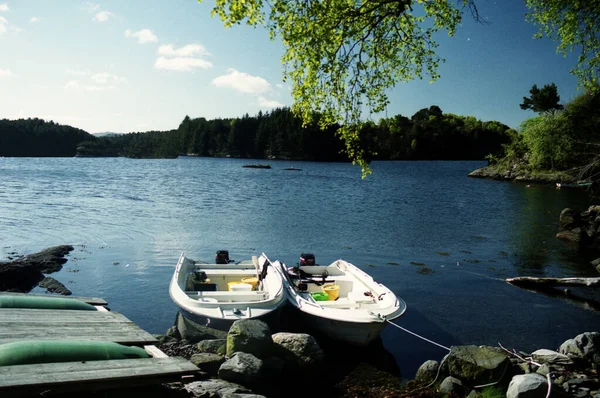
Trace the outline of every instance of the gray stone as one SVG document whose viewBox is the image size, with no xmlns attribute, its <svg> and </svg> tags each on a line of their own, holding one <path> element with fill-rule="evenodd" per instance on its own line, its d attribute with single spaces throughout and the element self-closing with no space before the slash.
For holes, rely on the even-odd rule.
<svg viewBox="0 0 600 398">
<path fill-rule="evenodd" d="M 176 325 L 182 340 L 186 340 L 190 344 L 194 344 L 207 339 L 225 339 L 227 334 L 226 332 L 201 325 L 184 317 L 178 312 Z"/>
<path fill-rule="evenodd" d="M 576 229 L 561 231 L 556 234 L 556 238 L 563 241 L 572 242 L 576 243 L 581 242 L 583 233 L 584 233 L 581 228 L 574 228 Z"/>
<path fill-rule="evenodd" d="M 165 336 L 168 337 L 178 340 L 182 339 L 181 338 L 181 336 L 176 326 L 171 326 L 166 332 Z"/>
<path fill-rule="evenodd" d="M 225 362 L 225 358 L 221 355 L 210 353 L 202 353 L 198 354 L 194 354 L 190 359 L 190 363 L 191 362 L 203 371 L 208 373 L 211 375 L 216 376 L 221 365 Z"/>
<path fill-rule="evenodd" d="M 600 333 L 596 332 L 587 332 L 579 335 L 572 339 L 566 340 L 560 347 L 558 351 L 561 353 L 572 357 L 585 359 L 599 365 L 600 361 Z"/>
<path fill-rule="evenodd" d="M 264 364 L 262 360 L 249 353 L 237 352 L 228 360 L 222 364 L 218 371 L 219 378 L 228 381 L 245 385 L 254 385 L 258 383 L 262 380 L 264 374 L 263 372 Z"/>
<path fill-rule="evenodd" d="M 547 363 L 543 363 L 536 371 L 536 373 L 541 375 L 544 376 L 548 375 L 549 374 L 551 370 L 549 365 Z"/>
<path fill-rule="evenodd" d="M 200 341 L 197 345 L 197 347 L 200 352 L 217 354 L 221 355 L 225 355 L 226 351 L 226 347 L 227 341 L 226 339 L 212 339 L 210 340 L 206 340 Z"/>
<path fill-rule="evenodd" d="M 540 349 L 535 351 L 531 354 L 532 358 L 535 362 L 549 364 L 564 366 L 573 364 L 573 360 L 566 355 L 558 352 L 546 349 Z"/>
<path fill-rule="evenodd" d="M 452 346 L 446 362 L 448 366 L 449 374 L 458 376 L 464 382 L 469 385 L 476 385 L 485 384 L 498 381 L 507 373 L 507 369 L 511 367 L 511 362 L 507 355 L 499 349 L 493 347 L 483 346 L 479 347 L 470 345 L 471 346 Z"/>
<path fill-rule="evenodd" d="M 253 396 L 256 398 L 263 397 L 252 394 L 252 391 L 241 385 L 218 379 L 211 379 L 189 383 L 184 385 L 184 389 L 194 398 L 224 398 L 226 397 L 233 398 L 235 394 L 242 394 L 238 396 L 249 398 Z"/>
<path fill-rule="evenodd" d="M 560 214 L 559 219 L 559 231 L 571 230 L 580 226 L 581 224 L 581 216 L 579 212 L 575 210 L 568 208 L 564 208 Z"/>
<path fill-rule="evenodd" d="M 548 385 L 546 377 L 543 376 L 536 373 L 529 373 L 531 374 L 517 375 L 513 377 L 509 385 L 506 395 L 507 398 L 545 398 L 548 390 Z"/>
<path fill-rule="evenodd" d="M 447 376 L 441 383 L 439 388 L 439 392 L 443 394 L 448 395 L 452 394 L 458 396 L 464 396 L 466 391 L 465 388 L 460 380 L 451 376 Z"/>
<path fill-rule="evenodd" d="M 526 373 L 531 373 L 531 366 L 529 363 L 525 362 L 522 362 L 518 364 L 518 368 L 522 370 L 523 371 L 518 373 L 523 373 L 528 374 Z"/>
<path fill-rule="evenodd" d="M 418 369 L 416 373 L 415 380 L 424 383 L 430 383 L 434 380 L 438 373 L 439 367 L 439 362 L 432 360 L 428 360 L 421 365 Z"/>
<path fill-rule="evenodd" d="M 274 350 L 275 354 L 293 367 L 301 369 L 306 369 L 314 366 L 324 360 L 324 354 L 317 342 L 315 338 L 307 334 L 297 333 L 277 333 L 271 336 L 274 344 Z"/>
<path fill-rule="evenodd" d="M 247 319 L 234 321 L 227 335 L 227 342 L 226 353 L 227 357 L 231 357 L 235 352 L 243 352 L 251 354 L 258 358 L 266 358 L 272 354 L 273 346 L 273 340 L 271 336 L 271 332 L 267 324 L 259 320 Z"/>
</svg>

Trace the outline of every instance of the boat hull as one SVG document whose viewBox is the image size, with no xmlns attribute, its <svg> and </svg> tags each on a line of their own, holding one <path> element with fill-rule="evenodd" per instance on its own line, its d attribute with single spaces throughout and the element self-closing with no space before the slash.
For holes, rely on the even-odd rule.
<svg viewBox="0 0 600 398">
<path fill-rule="evenodd" d="M 273 332 L 279 331 L 282 327 L 281 320 L 281 315 L 284 310 L 284 307 L 288 307 L 285 301 L 279 307 L 263 315 L 250 318 L 242 316 L 235 319 L 228 318 L 228 319 L 212 317 L 197 313 L 194 313 L 189 311 L 183 307 L 179 307 L 179 312 L 184 318 L 202 326 L 227 332 L 235 321 L 246 319 L 253 319 L 265 322 Z"/>
<path fill-rule="evenodd" d="M 379 338 L 381 332 L 386 326 L 386 322 L 352 322 L 330 319 L 304 312 L 297 308 L 294 308 L 294 314 L 300 327 L 316 337 L 357 346 L 367 346 Z"/>
</svg>

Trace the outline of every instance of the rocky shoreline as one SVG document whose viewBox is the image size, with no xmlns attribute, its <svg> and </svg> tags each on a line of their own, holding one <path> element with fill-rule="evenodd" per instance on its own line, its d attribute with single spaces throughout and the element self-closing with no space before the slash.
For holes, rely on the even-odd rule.
<svg viewBox="0 0 600 398">
<path fill-rule="evenodd" d="M 496 164 L 483 167 L 470 172 L 467 176 L 475 178 L 485 178 L 497 180 L 519 181 L 528 183 L 551 184 L 560 183 L 569 184 L 574 183 L 578 180 L 575 174 L 563 171 L 539 171 L 533 172 L 517 164 L 507 167 L 501 166 Z"/>
<path fill-rule="evenodd" d="M 27 293 L 37 286 L 45 287 L 49 292 L 53 292 L 65 295 L 70 295 L 71 291 L 58 281 L 45 275 L 60 271 L 64 263 L 68 261 L 65 257 L 75 248 L 70 245 L 61 245 L 48 248 L 33 254 L 20 256 L 15 253 L 9 258 L 10 262 L 0 262 L 0 291 Z"/>
<path fill-rule="evenodd" d="M 169 355 L 183 356 L 200 368 L 202 374 L 192 382 L 164 384 L 162 389 L 179 397 L 245 398 L 303 397 L 314 392 L 326 397 L 466 397 L 470 398 L 487 397 L 530 398 L 557 397 L 600 398 L 600 382 L 597 375 L 600 365 L 600 332 L 586 332 L 566 341 L 555 350 L 542 349 L 529 353 L 497 347 L 468 345 L 451 347 L 450 352 L 440 361 L 430 360 L 421 365 L 414 380 L 403 383 L 399 375 L 370 364 L 357 362 L 351 367 L 343 367 L 352 355 L 353 347 L 346 347 L 347 357 L 337 358 L 322 348 L 317 340 L 308 334 L 279 332 L 272 334 L 268 326 L 259 320 L 243 320 L 235 322 L 227 333 L 202 327 L 178 315 L 176 325 L 163 336 L 159 336 L 161 343 L 158 347 Z M 339 367 L 343 369 L 344 374 L 335 371 Z"/>
</svg>

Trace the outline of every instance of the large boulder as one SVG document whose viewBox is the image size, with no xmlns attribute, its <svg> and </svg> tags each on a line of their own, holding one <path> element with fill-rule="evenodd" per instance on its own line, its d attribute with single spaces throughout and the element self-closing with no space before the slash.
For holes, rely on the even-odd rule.
<svg viewBox="0 0 600 398">
<path fill-rule="evenodd" d="M 201 325 L 184 317 L 178 312 L 176 323 L 177 329 L 182 340 L 184 340 L 189 344 L 194 344 L 200 341 L 210 339 L 225 339 L 227 335 L 226 332 Z"/>
<path fill-rule="evenodd" d="M 548 385 L 547 378 L 536 373 L 529 373 L 531 374 L 517 375 L 513 377 L 509 385 L 506 395 L 507 398 L 545 398 L 548 390 Z"/>
<path fill-rule="evenodd" d="M 466 395 L 467 390 L 462 384 L 461 380 L 451 376 L 447 376 L 441 383 L 439 388 L 439 392 L 445 395 L 459 396 L 461 397 Z"/>
<path fill-rule="evenodd" d="M 568 208 L 564 208 L 560 214 L 559 219 L 559 231 L 571 230 L 581 226 L 581 216 L 578 210 Z"/>
<path fill-rule="evenodd" d="M 225 362 L 225 358 L 221 355 L 210 353 L 199 353 L 191 356 L 190 361 L 196 366 L 203 371 L 213 376 L 216 376 L 218 372 L 221 365 Z"/>
<path fill-rule="evenodd" d="M 578 335 L 573 339 L 566 340 L 559 348 L 559 352 L 573 358 L 584 359 L 596 364 L 600 364 L 600 333 L 596 332 L 587 332 Z"/>
<path fill-rule="evenodd" d="M 535 351 L 531 355 L 532 359 L 536 362 L 541 364 L 545 364 L 561 366 L 567 366 L 573 364 L 573 360 L 566 355 L 558 352 L 546 349 L 540 349 Z"/>
<path fill-rule="evenodd" d="M 189 383 L 184 385 L 184 389 L 188 392 L 190 397 L 230 398 L 263 398 L 265 396 L 253 394 L 252 391 L 241 385 L 218 379 L 211 379 Z"/>
<path fill-rule="evenodd" d="M 500 350 L 493 347 L 468 345 L 469 346 L 455 346 L 451 347 L 451 351 L 448 355 L 446 362 L 448 368 L 449 374 L 458 377 L 465 383 L 469 385 L 479 385 L 498 381 L 507 374 L 511 364 L 510 360 L 507 355 Z"/>
<path fill-rule="evenodd" d="M 285 333 L 283 332 L 272 335 L 272 340 L 274 344 L 274 351 L 276 355 L 282 359 L 293 368 L 304 369 L 314 368 L 319 363 L 323 361 L 325 357 L 322 350 L 313 336 L 307 334 L 297 333 Z"/>
<path fill-rule="evenodd" d="M 264 364 L 262 360 L 249 353 L 237 352 L 232 357 L 221 365 L 218 371 L 218 375 L 221 379 L 232 382 L 250 386 L 258 384 L 262 379 L 264 375 Z"/>
<path fill-rule="evenodd" d="M 439 367 L 440 365 L 438 361 L 432 360 L 428 360 L 422 364 L 418 369 L 416 373 L 415 380 L 421 383 L 431 383 L 436 377 L 438 373 Z"/>
<path fill-rule="evenodd" d="M 557 239 L 569 242 L 578 243 L 583 242 L 584 238 L 585 231 L 578 227 L 571 230 L 567 230 L 561 231 L 556 234 Z"/>
<path fill-rule="evenodd" d="M 258 320 L 247 319 L 235 321 L 232 325 L 227 335 L 227 342 L 226 353 L 227 357 L 231 357 L 235 352 L 242 352 L 252 354 L 258 358 L 265 358 L 271 355 L 273 347 L 273 342 L 270 329 L 267 324 Z"/>
<path fill-rule="evenodd" d="M 206 340 L 200 341 L 197 345 L 198 351 L 205 353 L 210 353 L 222 355 L 225 355 L 226 351 L 226 347 L 227 341 L 226 339 L 212 339 L 210 340 Z"/>
</svg>

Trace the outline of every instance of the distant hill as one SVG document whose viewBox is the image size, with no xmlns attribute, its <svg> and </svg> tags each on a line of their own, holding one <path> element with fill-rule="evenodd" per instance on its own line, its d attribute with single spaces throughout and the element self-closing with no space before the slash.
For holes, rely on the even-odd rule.
<svg viewBox="0 0 600 398">
<path fill-rule="evenodd" d="M 90 134 L 80 129 L 69 126 L 56 123 L 52 121 L 47 122 L 41 119 L 36 118 L 14 120 L 0 119 L 0 156 L 11 157 L 71 157 L 76 155 L 77 148 L 80 143 L 87 140 L 96 140 L 97 138 Z"/>
<path fill-rule="evenodd" d="M 97 137 L 110 137 L 119 136 L 123 134 L 124 133 L 106 132 L 102 132 L 98 133 L 93 133 L 91 134 Z"/>
</svg>

